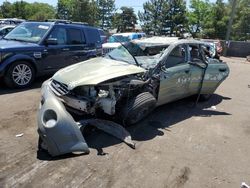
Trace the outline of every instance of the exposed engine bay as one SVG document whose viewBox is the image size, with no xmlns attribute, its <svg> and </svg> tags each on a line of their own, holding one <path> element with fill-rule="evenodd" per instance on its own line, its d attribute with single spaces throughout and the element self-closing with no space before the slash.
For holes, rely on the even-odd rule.
<svg viewBox="0 0 250 188">
<path fill-rule="evenodd" d="M 77 114 L 82 115 L 86 114 L 91 115 L 95 115 L 99 112 L 102 112 L 106 114 L 111 116 L 115 115 L 118 108 L 125 103 L 128 99 L 141 93 L 146 91 L 151 93 L 156 99 L 160 80 L 155 77 L 148 79 L 144 78 L 145 74 L 143 72 L 142 74 L 130 75 L 125 76 L 106 81 L 94 86 L 79 86 L 70 91 L 64 93 L 60 93 L 61 88 L 60 84 L 54 80 L 51 82 L 50 87 L 54 92 L 62 101 L 68 110 Z"/>
</svg>

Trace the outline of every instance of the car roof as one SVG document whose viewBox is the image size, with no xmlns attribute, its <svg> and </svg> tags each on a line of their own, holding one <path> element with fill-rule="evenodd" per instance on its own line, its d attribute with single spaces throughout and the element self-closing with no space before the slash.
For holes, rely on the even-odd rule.
<svg viewBox="0 0 250 188">
<path fill-rule="evenodd" d="M 154 36 L 154 37 L 138 39 L 131 41 L 133 42 L 146 47 L 155 46 L 167 45 L 174 44 L 178 45 L 179 44 L 187 44 L 185 43 L 192 44 L 203 44 L 204 42 L 199 41 L 192 39 L 180 39 L 177 37 L 166 37 Z"/>
<path fill-rule="evenodd" d="M 142 33 L 128 32 L 126 33 L 116 33 L 112 35 L 115 36 L 120 35 L 125 36 L 129 36 L 138 34 L 142 34 Z"/>
<path fill-rule="evenodd" d="M 13 28 L 17 26 L 15 25 L 2 25 L 4 26 L 0 26 L 0 29 L 11 28 Z"/>
<path fill-rule="evenodd" d="M 87 28 L 96 29 L 98 30 L 98 28 L 87 25 L 85 24 L 87 23 L 74 22 L 70 22 L 66 23 L 68 22 L 53 21 L 31 21 L 29 20 L 22 23 L 28 23 L 26 22 L 33 23 L 43 24 L 50 25 L 60 25 L 71 26 L 83 28 Z"/>
</svg>

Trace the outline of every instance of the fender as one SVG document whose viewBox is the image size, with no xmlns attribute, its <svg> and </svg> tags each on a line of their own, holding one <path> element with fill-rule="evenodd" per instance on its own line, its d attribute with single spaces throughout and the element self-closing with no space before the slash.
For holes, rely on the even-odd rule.
<svg viewBox="0 0 250 188">
<path fill-rule="evenodd" d="M 36 62 L 34 58 L 30 57 L 29 55 L 21 54 L 17 54 L 13 56 L 11 56 L 11 57 L 4 60 L 2 60 L 4 61 L 0 63 L 0 73 L 4 74 L 4 71 L 5 73 L 7 67 L 11 64 L 16 61 L 27 61 L 29 62 L 34 66 L 35 70 L 39 70 L 36 68 L 38 68 L 36 63 L 34 62 Z"/>
</svg>

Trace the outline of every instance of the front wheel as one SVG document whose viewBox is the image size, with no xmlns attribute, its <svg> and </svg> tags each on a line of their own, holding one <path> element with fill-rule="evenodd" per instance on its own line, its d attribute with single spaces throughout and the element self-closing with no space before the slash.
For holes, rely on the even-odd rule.
<svg viewBox="0 0 250 188">
<path fill-rule="evenodd" d="M 120 117 L 122 121 L 123 125 L 125 125 L 125 126 L 134 124 L 140 121 L 148 115 L 155 108 L 156 104 L 156 100 L 154 96 L 150 93 L 148 92 L 144 92 L 131 99 L 129 99 L 126 105 L 125 104 L 122 110 L 121 109 Z"/>
<path fill-rule="evenodd" d="M 35 76 L 35 72 L 33 67 L 30 63 L 23 61 L 19 61 L 14 63 L 8 68 L 8 69 L 5 75 L 4 80 L 6 85 L 11 88 L 24 88 L 29 86 L 33 81 Z"/>
</svg>

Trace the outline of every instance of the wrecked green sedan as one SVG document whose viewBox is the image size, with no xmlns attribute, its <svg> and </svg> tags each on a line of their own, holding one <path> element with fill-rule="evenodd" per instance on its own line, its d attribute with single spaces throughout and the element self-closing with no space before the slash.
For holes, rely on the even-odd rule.
<svg viewBox="0 0 250 188">
<path fill-rule="evenodd" d="M 121 139 L 129 145 L 133 146 L 129 133 L 119 124 L 130 125 L 137 123 L 145 117 L 158 106 L 186 97 L 193 95 L 198 95 L 200 99 L 208 100 L 216 89 L 229 74 L 229 69 L 226 63 L 210 57 L 205 44 L 201 42 L 193 40 L 180 40 L 176 38 L 156 37 L 152 37 L 123 44 L 109 53 L 104 57 L 99 57 L 67 67 L 58 71 L 52 78 L 44 83 L 42 87 L 42 96 L 41 103 L 38 115 L 38 131 L 40 138 L 40 146 L 54 156 L 72 152 L 90 152 L 82 133 L 83 128 L 90 124 Z M 103 117 L 113 121 L 102 121 Z"/>
</svg>

